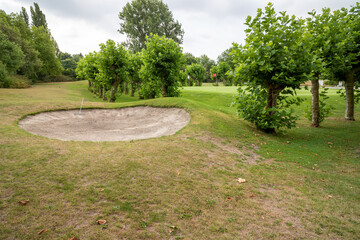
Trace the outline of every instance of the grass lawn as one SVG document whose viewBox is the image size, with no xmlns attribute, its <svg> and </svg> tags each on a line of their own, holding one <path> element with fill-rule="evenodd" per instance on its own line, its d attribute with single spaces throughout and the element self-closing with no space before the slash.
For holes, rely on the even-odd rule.
<svg viewBox="0 0 360 240">
<path fill-rule="evenodd" d="M 237 118 L 235 108 L 230 106 L 236 91 L 236 87 L 185 87 L 180 98 L 140 100 L 126 96 L 120 97 L 115 104 L 104 102 L 87 91 L 87 82 L 38 84 L 28 89 L 0 89 L 0 239 L 68 239 L 72 237 L 81 239 L 360 239 L 360 106 L 356 106 L 355 122 L 343 121 L 345 101 L 336 94 L 336 90 L 330 90 L 330 103 L 335 106 L 334 114 L 319 128 L 311 128 L 309 121 L 301 116 L 296 128 L 274 135 L 268 135 L 254 129 L 252 125 Z M 17 122 L 23 115 L 54 109 L 65 109 L 78 108 L 84 96 L 84 107 L 115 108 L 139 105 L 184 107 L 191 115 L 191 122 L 174 136 L 125 142 L 87 142 L 61 141 L 33 135 L 19 128 Z M 311 97 L 309 91 L 302 90 L 298 93 L 310 103 Z M 306 102 L 295 110 L 303 117 L 303 110 L 308 106 Z M 108 221 L 103 225 L 95 224 L 100 218 Z M 237 182 L 239 178 L 247 179 L 245 183 Z M 17 202 L 30 200 L 25 206 Z"/>
</svg>

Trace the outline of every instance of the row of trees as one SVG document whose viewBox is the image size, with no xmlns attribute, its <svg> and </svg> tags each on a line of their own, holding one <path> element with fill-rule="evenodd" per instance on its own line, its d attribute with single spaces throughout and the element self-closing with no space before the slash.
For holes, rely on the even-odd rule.
<svg viewBox="0 0 360 240">
<path fill-rule="evenodd" d="M 38 4 L 34 3 L 30 8 L 30 18 L 26 9 L 23 6 L 19 14 L 7 14 L 2 10 L 0 10 L 0 87 L 25 87 L 34 82 L 51 81 L 59 81 L 74 80 L 76 76 L 75 69 L 78 61 L 82 58 L 81 54 L 72 55 L 67 53 L 61 53 L 57 43 L 53 37 L 47 23 L 45 14 L 41 10 Z"/>
<path fill-rule="evenodd" d="M 56 42 L 52 36 L 50 31 L 47 26 L 45 15 L 40 9 L 37 3 L 30 7 L 31 17 L 31 21 L 25 8 L 18 14 L 7 14 L 0 9 L 0 87 L 10 87 L 12 83 L 11 77 L 17 74 L 25 77 L 33 81 L 44 78 L 50 75 L 56 75 L 60 74 L 62 70 L 59 58 L 60 52 Z"/>
<path fill-rule="evenodd" d="M 234 44 L 232 55 L 236 65 L 236 76 L 241 84 L 246 84 L 247 88 L 239 88 L 239 94 L 237 98 L 238 113 L 245 119 L 253 123 L 259 128 L 268 132 L 272 132 L 282 127 L 290 128 L 294 126 L 296 118 L 290 108 L 291 104 L 299 103 L 299 99 L 287 97 L 296 94 L 296 89 L 300 89 L 300 84 L 311 79 L 312 83 L 313 104 L 312 111 L 312 125 L 318 127 L 321 120 L 328 111 L 319 105 L 319 79 L 326 79 L 345 80 L 346 98 L 346 120 L 354 120 L 354 86 L 356 73 L 360 72 L 360 13 L 360 7 L 359 2 L 349 10 L 345 8 L 332 12 L 328 8 L 324 8 L 322 14 L 317 14 L 314 10 L 306 20 L 288 16 L 285 12 L 276 13 L 274 9 L 273 4 L 269 3 L 264 11 L 260 8 L 255 18 L 249 16 L 246 21 L 247 29 L 247 36 L 245 45 Z"/>
<path fill-rule="evenodd" d="M 201 86 L 204 81 L 220 80 L 229 85 L 233 85 L 226 73 L 231 69 L 225 61 L 215 65 L 215 61 L 204 55 L 198 58 L 189 53 L 184 54 L 179 46 L 182 42 L 184 32 L 179 22 L 174 19 L 171 12 L 166 4 L 159 0 L 135 0 L 127 4 L 119 14 L 120 24 L 119 32 L 127 35 L 127 41 L 120 45 L 111 40 L 106 43 L 100 45 L 101 51 L 88 54 L 84 59 L 79 61 L 76 71 L 78 78 L 89 79 L 89 90 L 106 100 L 115 101 L 117 92 L 134 95 L 136 91 L 140 98 L 153 98 L 159 96 L 179 96 L 179 86 Z"/>
<path fill-rule="evenodd" d="M 181 47 L 172 39 L 155 35 L 151 35 L 146 39 L 145 48 L 140 52 L 134 52 L 126 49 L 123 45 L 117 44 L 113 41 L 109 40 L 104 44 L 100 44 L 100 51 L 91 53 L 85 56 L 78 64 L 76 71 L 78 77 L 89 80 L 89 89 L 96 94 L 105 100 L 109 99 L 110 103 L 116 101 L 116 93 L 120 93 L 129 94 L 129 88 L 131 92 L 131 96 L 135 96 L 135 92 L 138 92 L 139 98 L 152 98 L 160 96 L 167 97 L 179 96 L 180 92 L 179 90 L 181 79 L 185 75 L 181 72 L 185 62 Z"/>
</svg>

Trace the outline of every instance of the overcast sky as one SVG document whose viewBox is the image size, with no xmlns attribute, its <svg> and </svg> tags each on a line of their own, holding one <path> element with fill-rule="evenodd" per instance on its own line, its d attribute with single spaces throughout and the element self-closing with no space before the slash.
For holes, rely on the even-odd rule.
<svg viewBox="0 0 360 240">
<path fill-rule="evenodd" d="M 215 60 L 225 50 L 231 47 L 232 42 L 243 43 L 245 36 L 244 32 L 245 28 L 244 22 L 248 15 L 255 16 L 257 8 L 264 8 L 269 1 L 265 0 L 163 0 L 168 5 L 174 16 L 182 25 L 185 32 L 184 41 L 182 45 L 184 52 L 189 52 L 197 56 L 204 54 Z M 62 52 L 86 54 L 90 52 L 99 50 L 99 44 L 111 39 L 117 42 L 124 42 L 127 37 L 118 33 L 119 21 L 118 14 L 129 0 L 36 0 L 45 15 L 50 29 Z M 329 7 L 334 10 L 353 5 L 360 0 L 273 0 L 276 11 L 286 11 L 299 17 L 307 17 L 307 12 L 314 9 L 319 13 L 323 7 Z M 30 16 L 30 6 L 35 1 L 21 0 L 0 0 L 0 8 L 7 13 L 20 12 L 22 5 L 26 8 Z"/>
</svg>

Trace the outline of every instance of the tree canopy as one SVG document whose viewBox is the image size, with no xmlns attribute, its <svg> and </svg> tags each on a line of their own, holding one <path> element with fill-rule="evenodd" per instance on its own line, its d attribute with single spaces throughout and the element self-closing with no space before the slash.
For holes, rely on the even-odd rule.
<svg viewBox="0 0 360 240">
<path fill-rule="evenodd" d="M 295 123 L 287 104 L 278 104 L 278 98 L 283 99 L 280 95 L 292 89 L 298 88 L 302 82 L 307 81 L 311 70 L 310 65 L 311 60 L 304 38 L 304 20 L 298 19 L 294 16 L 291 17 L 284 12 L 276 13 L 273 4 L 269 3 L 265 8 L 265 11 L 259 8 L 256 17 L 247 16 L 246 25 L 248 25 L 246 43 L 244 47 L 235 44 L 233 54 L 238 65 L 236 69 L 238 75 L 242 83 L 247 83 L 252 87 L 251 91 L 266 96 L 262 100 L 266 99 L 261 106 L 261 111 L 252 111 L 252 113 L 257 113 L 263 116 L 255 116 L 246 119 L 256 124 L 258 128 L 271 132 L 284 126 L 288 127 L 292 127 Z M 243 94 L 247 94 L 240 89 L 239 102 L 246 100 L 250 100 Z M 239 107 L 239 115 L 248 116 L 245 108 Z M 280 109 L 285 106 L 286 108 Z"/>
<path fill-rule="evenodd" d="M 134 0 L 130 3 L 127 3 L 119 14 L 120 24 L 120 28 L 118 31 L 122 34 L 126 34 L 127 38 L 126 45 L 135 52 L 141 51 L 145 46 L 146 37 L 151 35 L 151 33 L 160 36 L 165 36 L 172 39 L 179 44 L 181 44 L 183 40 L 184 31 L 181 27 L 181 25 L 178 21 L 174 19 L 172 14 L 167 5 L 160 0 Z"/>
</svg>

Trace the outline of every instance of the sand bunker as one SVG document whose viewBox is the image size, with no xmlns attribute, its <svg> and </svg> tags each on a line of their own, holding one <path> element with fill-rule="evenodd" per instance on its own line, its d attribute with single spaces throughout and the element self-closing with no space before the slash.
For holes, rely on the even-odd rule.
<svg viewBox="0 0 360 240">
<path fill-rule="evenodd" d="M 90 141 L 98 142 L 101 141 L 126 141 L 140 139 L 144 139 L 172 135 L 187 125 L 190 120 L 190 114 L 183 109 L 177 108 L 133 107 L 132 108 L 110 109 L 90 109 L 82 110 L 80 115 L 79 110 L 59 111 L 46 112 L 27 117 L 19 122 L 19 126 L 25 130 L 33 134 L 61 140 Z"/>
</svg>

